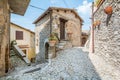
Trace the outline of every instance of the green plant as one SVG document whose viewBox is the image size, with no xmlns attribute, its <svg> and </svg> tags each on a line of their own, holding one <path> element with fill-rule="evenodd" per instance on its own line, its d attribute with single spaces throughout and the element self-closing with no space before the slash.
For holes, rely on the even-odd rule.
<svg viewBox="0 0 120 80">
<path fill-rule="evenodd" d="M 55 46 L 55 45 L 58 41 L 57 37 L 56 37 L 55 33 L 51 33 L 53 34 L 50 34 L 49 41 L 49 45 L 51 46 Z"/>
<path fill-rule="evenodd" d="M 55 37 L 55 33 L 51 33 L 53 34 L 50 34 L 49 41 L 57 40 L 56 41 L 58 40 L 56 36 Z"/>
<path fill-rule="evenodd" d="M 16 45 L 17 45 L 17 44 L 16 40 L 12 40 L 14 41 L 11 41 L 11 46 Z"/>
<path fill-rule="evenodd" d="M 11 48 L 10 48 L 11 50 L 14 45 L 18 45 L 17 44 L 16 40 L 12 40 L 14 41 L 11 41 L 11 46 L 10 44 Z"/>
</svg>

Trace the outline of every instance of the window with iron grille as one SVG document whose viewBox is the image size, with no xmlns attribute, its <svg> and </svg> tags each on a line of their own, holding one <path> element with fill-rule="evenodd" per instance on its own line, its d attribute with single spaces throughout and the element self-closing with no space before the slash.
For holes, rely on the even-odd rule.
<svg viewBox="0 0 120 80">
<path fill-rule="evenodd" d="M 16 31 L 16 40 L 23 40 L 23 31 Z"/>
</svg>

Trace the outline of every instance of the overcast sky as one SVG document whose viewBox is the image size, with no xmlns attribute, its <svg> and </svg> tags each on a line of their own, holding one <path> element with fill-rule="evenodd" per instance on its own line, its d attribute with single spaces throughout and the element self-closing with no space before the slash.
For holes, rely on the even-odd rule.
<svg viewBox="0 0 120 80">
<path fill-rule="evenodd" d="M 53 6 L 58 7 L 69 8 L 76 9 L 79 14 L 79 16 L 80 16 L 82 17 L 84 21 L 83 30 L 89 30 L 89 28 L 91 24 L 90 25 L 91 19 L 90 21 L 91 11 L 91 5 L 93 0 L 31 0 L 31 1 L 24 16 L 17 15 L 15 14 L 11 14 L 11 22 L 12 22 L 26 28 L 31 30 L 34 31 L 35 25 L 31 23 L 33 23 L 48 7 Z M 33 6 L 35 6 L 41 8 L 41 9 L 36 8 L 32 7 Z M 30 6 L 31 4 L 32 6 Z"/>
</svg>

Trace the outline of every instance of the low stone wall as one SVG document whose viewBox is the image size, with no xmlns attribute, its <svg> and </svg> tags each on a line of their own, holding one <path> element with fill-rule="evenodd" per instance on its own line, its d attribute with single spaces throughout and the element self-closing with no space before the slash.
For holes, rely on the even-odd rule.
<svg viewBox="0 0 120 80">
<path fill-rule="evenodd" d="M 100 20 L 101 22 L 100 26 L 99 27 L 98 29 L 98 25 L 95 30 L 95 54 L 96 54 L 100 56 L 109 63 L 119 69 L 120 69 L 120 1 L 118 0 L 105 0 L 105 1 L 100 7 L 94 15 L 95 20 Z M 106 20 L 108 15 L 104 12 L 104 8 L 109 5 L 112 6 L 113 10 L 113 12 L 109 20 L 108 25 L 106 25 Z"/>
</svg>

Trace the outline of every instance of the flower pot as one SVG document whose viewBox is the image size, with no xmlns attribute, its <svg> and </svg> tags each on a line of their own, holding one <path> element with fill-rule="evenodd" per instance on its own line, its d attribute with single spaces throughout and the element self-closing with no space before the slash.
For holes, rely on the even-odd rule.
<svg viewBox="0 0 120 80">
<path fill-rule="evenodd" d="M 97 20 L 96 23 L 97 26 L 100 25 L 101 21 L 100 23 L 100 20 Z"/>
<path fill-rule="evenodd" d="M 97 24 L 96 21 L 93 23 L 93 27 L 96 27 Z"/>
<path fill-rule="evenodd" d="M 50 47 L 51 46 L 55 46 L 56 42 L 56 40 L 52 40 L 50 41 L 49 42 Z"/>
<path fill-rule="evenodd" d="M 109 15 L 111 15 L 113 11 L 112 6 L 107 6 L 104 10 L 105 13 Z"/>
<path fill-rule="evenodd" d="M 94 27 L 98 26 L 98 24 L 99 26 L 101 22 L 100 21 L 100 20 L 96 20 L 93 24 Z"/>
</svg>

